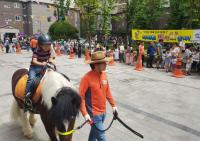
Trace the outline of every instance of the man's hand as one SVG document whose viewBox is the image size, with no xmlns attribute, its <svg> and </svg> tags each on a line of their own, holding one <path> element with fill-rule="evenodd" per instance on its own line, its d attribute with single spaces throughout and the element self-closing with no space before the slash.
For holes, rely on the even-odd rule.
<svg viewBox="0 0 200 141">
<path fill-rule="evenodd" d="M 91 119 L 89 114 L 86 114 L 84 117 L 86 122 L 87 121 L 91 126 L 93 123 L 93 121 Z"/>
<path fill-rule="evenodd" d="M 112 107 L 113 113 L 113 114 L 117 116 L 118 115 L 118 111 L 117 107 Z"/>
<path fill-rule="evenodd" d="M 90 114 L 87 114 L 84 116 L 85 120 L 90 122 L 91 120 L 90 116 L 88 115 Z"/>
</svg>

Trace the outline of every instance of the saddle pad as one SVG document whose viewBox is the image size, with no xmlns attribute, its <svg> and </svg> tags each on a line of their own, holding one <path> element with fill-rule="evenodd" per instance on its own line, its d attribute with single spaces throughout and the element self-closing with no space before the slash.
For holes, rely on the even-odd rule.
<svg viewBox="0 0 200 141">
<path fill-rule="evenodd" d="M 23 75 L 18 81 L 15 88 L 15 96 L 20 99 L 23 100 L 24 100 L 25 95 L 25 91 L 26 85 L 28 79 L 28 75 Z M 40 99 L 41 95 L 42 82 L 41 81 L 35 92 L 33 96 L 32 101 L 35 103 Z"/>
</svg>

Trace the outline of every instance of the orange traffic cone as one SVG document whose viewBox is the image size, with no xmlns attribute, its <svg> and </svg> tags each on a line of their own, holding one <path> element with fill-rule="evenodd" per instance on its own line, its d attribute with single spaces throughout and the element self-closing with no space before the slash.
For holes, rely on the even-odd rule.
<svg viewBox="0 0 200 141">
<path fill-rule="evenodd" d="M 0 53 L 3 53 L 4 52 L 3 47 L 4 46 L 0 45 Z"/>
<path fill-rule="evenodd" d="M 130 60 L 130 53 L 128 51 L 126 54 L 126 64 L 129 65 L 131 61 Z"/>
<path fill-rule="evenodd" d="M 138 56 L 137 63 L 135 69 L 135 70 L 140 71 L 144 70 L 143 69 L 142 62 L 142 55 L 140 53 Z"/>
<path fill-rule="evenodd" d="M 74 53 L 70 52 L 69 60 L 70 59 L 74 59 L 75 57 Z"/>
<path fill-rule="evenodd" d="M 16 49 L 16 54 L 21 54 L 21 48 L 19 43 L 18 42 Z"/>
<path fill-rule="evenodd" d="M 61 53 L 60 48 L 57 44 L 56 49 L 56 54 L 57 56 L 61 56 Z"/>
<path fill-rule="evenodd" d="M 73 51 L 73 48 L 70 48 L 70 52 L 69 59 L 74 59 L 75 57 L 75 55 Z"/>
<path fill-rule="evenodd" d="M 85 52 L 85 61 L 86 63 L 89 59 L 90 61 L 90 55 L 89 50 L 86 49 Z"/>
<path fill-rule="evenodd" d="M 111 59 L 108 63 L 108 65 L 112 66 L 116 64 L 115 63 L 113 55 L 113 51 L 111 51 L 109 52 L 109 56 Z"/>
<path fill-rule="evenodd" d="M 182 70 L 182 59 L 181 58 L 177 58 L 175 70 L 173 72 L 172 76 L 179 78 L 185 77 L 184 76 L 184 74 Z"/>
</svg>

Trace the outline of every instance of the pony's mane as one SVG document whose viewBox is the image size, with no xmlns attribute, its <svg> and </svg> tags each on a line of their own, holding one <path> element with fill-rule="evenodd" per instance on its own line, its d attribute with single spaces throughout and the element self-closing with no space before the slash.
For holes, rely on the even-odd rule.
<svg viewBox="0 0 200 141">
<path fill-rule="evenodd" d="M 71 84 L 69 80 L 68 80 L 61 74 L 50 69 L 48 69 L 45 74 L 43 78 L 42 79 L 43 83 L 42 88 L 41 94 L 42 92 L 42 100 L 49 110 L 50 108 L 51 110 L 52 104 L 51 99 L 52 97 L 56 97 L 57 95 L 59 90 L 63 87 L 67 87 L 71 88 L 75 91 L 77 91 L 77 89 Z"/>
<path fill-rule="evenodd" d="M 70 119 L 77 116 L 80 108 L 81 103 L 81 99 L 80 97 L 76 91 L 68 87 L 64 87 L 60 89 L 56 97 L 53 97 L 52 100 L 53 105 L 51 109 L 50 108 L 50 113 L 49 115 L 50 119 L 56 123 L 56 126 L 59 126 L 59 122 L 60 123 L 66 122 L 72 120 Z"/>
</svg>

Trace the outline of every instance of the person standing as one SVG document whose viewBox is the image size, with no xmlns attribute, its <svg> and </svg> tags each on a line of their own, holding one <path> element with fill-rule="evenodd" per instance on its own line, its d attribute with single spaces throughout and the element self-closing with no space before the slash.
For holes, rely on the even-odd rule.
<svg viewBox="0 0 200 141">
<path fill-rule="evenodd" d="M 4 52 L 4 48 L 2 40 L 0 38 L 0 54 L 2 52 L 3 53 Z"/>
<path fill-rule="evenodd" d="M 148 68 L 153 68 L 153 65 L 154 55 L 156 51 L 154 47 L 154 42 L 151 42 L 149 46 L 148 45 L 147 54 L 148 58 L 146 66 Z"/>
<path fill-rule="evenodd" d="M 78 39 L 77 43 L 78 47 L 78 58 L 81 58 L 82 50 L 82 46 L 79 39 Z"/>
<path fill-rule="evenodd" d="M 120 46 L 119 47 L 119 60 L 120 64 L 121 62 L 125 62 L 124 59 L 124 52 L 125 50 L 123 42 L 122 42 Z"/>
<path fill-rule="evenodd" d="M 190 55 L 187 60 L 186 67 L 186 75 L 191 75 L 191 68 L 193 60 L 192 55 Z"/>
<path fill-rule="evenodd" d="M 33 52 L 36 50 L 38 44 L 38 40 L 37 42 L 36 37 L 33 36 L 30 42 L 30 46 Z"/>
<path fill-rule="evenodd" d="M 142 66 L 144 66 L 144 42 L 141 42 L 139 46 L 139 55 L 141 55 L 142 59 Z"/>
<path fill-rule="evenodd" d="M 103 124 L 105 119 L 106 113 L 106 100 L 109 100 L 108 101 L 112 107 L 113 111 L 113 113 L 117 112 L 117 109 L 116 104 L 112 96 L 105 70 L 106 70 L 106 64 L 109 60 L 105 55 L 105 54 L 102 50 L 98 51 L 94 51 L 94 52 L 91 56 L 91 60 L 87 62 L 90 64 L 91 70 L 82 77 L 80 84 L 80 88 L 79 88 L 82 101 L 81 108 L 81 112 L 84 117 L 86 121 L 93 121 L 93 123 L 91 126 L 91 128 L 88 141 L 106 141 L 105 134 L 104 132 L 101 132 L 96 129 L 95 126 L 99 129 L 102 130 L 104 129 Z"/>
<path fill-rule="evenodd" d="M 162 55 L 164 50 L 163 49 L 163 44 L 164 46 L 163 39 L 159 39 L 158 45 L 157 43 L 156 46 L 156 55 L 157 53 L 156 58 L 156 68 L 158 69 L 164 67 L 160 64 L 162 64 Z"/>
<path fill-rule="evenodd" d="M 9 53 L 9 46 L 10 44 L 8 36 L 5 40 L 4 45 L 6 49 L 6 53 Z"/>
</svg>

